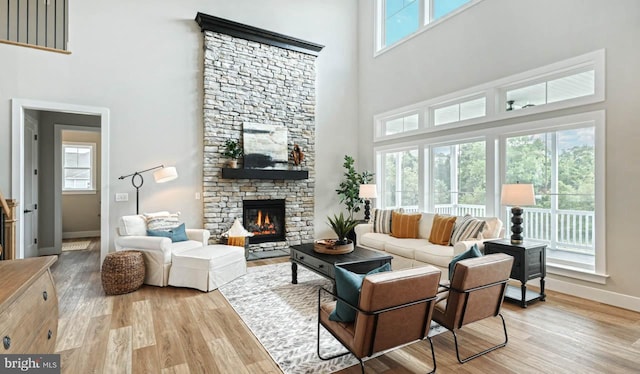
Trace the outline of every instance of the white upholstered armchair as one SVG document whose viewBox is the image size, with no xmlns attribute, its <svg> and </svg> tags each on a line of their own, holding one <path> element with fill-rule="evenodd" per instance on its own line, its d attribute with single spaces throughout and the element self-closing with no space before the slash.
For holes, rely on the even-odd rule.
<svg viewBox="0 0 640 374">
<path fill-rule="evenodd" d="M 147 236 L 147 221 L 144 215 L 132 215 L 121 217 L 118 229 L 118 235 L 115 240 L 116 251 L 131 249 L 141 251 L 143 254 L 146 270 L 144 284 L 153 285 L 163 287 L 168 285 L 169 273 L 171 266 L 172 253 L 179 253 L 190 249 L 202 247 L 208 245 L 208 241 L 210 234 L 209 230 L 199 229 L 185 229 L 188 240 L 184 241 L 173 242 L 170 238 L 166 237 L 152 236 Z M 168 212 L 159 212 L 168 214 Z"/>
</svg>

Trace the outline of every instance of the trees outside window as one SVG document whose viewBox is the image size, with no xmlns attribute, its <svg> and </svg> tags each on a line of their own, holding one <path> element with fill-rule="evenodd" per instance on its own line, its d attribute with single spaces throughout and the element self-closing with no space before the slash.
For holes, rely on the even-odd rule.
<svg viewBox="0 0 640 374">
<path fill-rule="evenodd" d="M 480 141 L 443 146 L 432 147 L 433 192 L 427 194 L 434 204 L 436 212 L 458 215 L 470 214 L 475 215 L 483 215 L 486 210 L 486 172 L 485 141 Z"/>
<path fill-rule="evenodd" d="M 533 183 L 536 197 L 536 206 L 525 208 L 525 233 L 528 238 L 540 240 L 550 243 L 548 256 L 552 258 L 561 256 L 558 250 L 564 251 L 562 257 L 566 258 L 567 251 L 588 256 L 571 256 L 572 260 L 587 267 L 593 267 L 595 251 L 595 145 L 595 128 L 591 126 L 580 128 L 546 132 L 505 138 L 506 163 L 505 183 Z M 504 218 L 508 218 L 508 212 L 504 211 Z"/>
<path fill-rule="evenodd" d="M 403 207 L 409 209 L 417 209 L 419 205 L 419 187 L 418 176 L 419 172 L 418 161 L 418 149 L 414 148 L 408 150 L 385 153 L 383 157 L 384 158 L 383 185 L 383 199 L 385 207 Z"/>
</svg>

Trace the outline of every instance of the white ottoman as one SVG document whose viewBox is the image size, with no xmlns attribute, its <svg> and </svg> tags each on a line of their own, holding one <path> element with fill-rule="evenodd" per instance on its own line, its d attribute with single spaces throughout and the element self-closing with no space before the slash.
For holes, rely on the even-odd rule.
<svg viewBox="0 0 640 374">
<path fill-rule="evenodd" d="M 168 284 L 172 286 L 195 288 L 205 292 L 212 291 L 238 277 L 246 274 L 246 264 L 244 248 L 242 247 L 223 245 L 211 245 L 187 250 L 172 255 L 172 265 L 170 271 Z"/>
</svg>

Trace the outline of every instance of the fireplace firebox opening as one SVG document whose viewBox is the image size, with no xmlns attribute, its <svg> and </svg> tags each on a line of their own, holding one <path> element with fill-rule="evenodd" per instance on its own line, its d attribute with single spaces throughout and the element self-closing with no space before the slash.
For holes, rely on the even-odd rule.
<svg viewBox="0 0 640 374">
<path fill-rule="evenodd" d="M 250 243 L 255 244 L 269 242 L 285 241 L 285 199 L 274 199 L 272 200 L 243 200 L 243 221 L 245 229 L 255 235 L 250 238 Z"/>
</svg>

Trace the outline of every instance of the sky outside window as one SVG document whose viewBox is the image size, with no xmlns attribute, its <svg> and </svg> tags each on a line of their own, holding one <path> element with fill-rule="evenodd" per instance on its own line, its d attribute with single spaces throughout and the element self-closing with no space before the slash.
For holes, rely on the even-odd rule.
<svg viewBox="0 0 640 374">
<path fill-rule="evenodd" d="M 446 15 L 456 9 L 471 1 L 469 0 L 433 0 L 433 13 L 432 20 L 436 20 Z"/>
<path fill-rule="evenodd" d="M 385 45 L 389 46 L 408 35 L 413 33 L 418 30 L 419 24 L 419 0 L 387 0 L 385 3 Z"/>
</svg>

